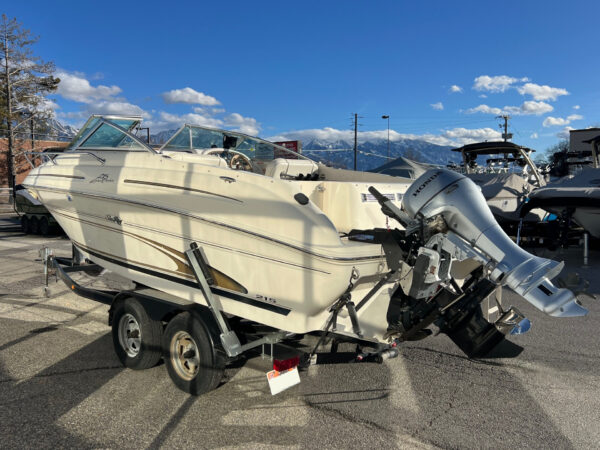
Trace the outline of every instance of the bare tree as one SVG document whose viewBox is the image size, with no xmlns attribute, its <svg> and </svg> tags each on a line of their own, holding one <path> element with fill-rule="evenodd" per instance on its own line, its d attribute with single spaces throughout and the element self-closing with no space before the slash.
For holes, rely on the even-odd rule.
<svg viewBox="0 0 600 450">
<path fill-rule="evenodd" d="M 45 62 L 33 54 L 31 47 L 40 39 L 25 28 L 15 18 L 9 19 L 3 14 L 0 23 L 0 89 L 0 123 L 2 123 L 2 134 L 8 138 L 7 168 L 6 172 L 10 188 L 14 188 L 14 177 L 15 131 L 30 122 L 33 118 L 48 114 L 47 101 L 43 95 L 56 90 L 60 80 L 52 75 L 55 69 L 54 64 L 50 62 Z"/>
</svg>

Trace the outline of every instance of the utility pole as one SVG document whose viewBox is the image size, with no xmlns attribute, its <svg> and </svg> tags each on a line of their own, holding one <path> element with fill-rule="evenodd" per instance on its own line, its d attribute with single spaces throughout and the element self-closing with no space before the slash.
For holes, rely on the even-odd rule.
<svg viewBox="0 0 600 450">
<path fill-rule="evenodd" d="M 383 119 L 387 119 L 387 157 L 389 163 L 390 157 L 390 121 L 389 123 L 390 116 L 388 115 L 382 115 L 381 118 Z"/>
<path fill-rule="evenodd" d="M 511 117 L 507 113 L 506 115 L 502 115 L 495 117 L 504 120 L 504 126 L 500 125 L 501 129 L 502 127 L 504 128 L 504 132 L 502 135 L 504 142 L 507 142 L 509 138 L 510 140 L 512 137 L 512 132 L 510 135 L 508 132 L 508 121 Z"/>
<path fill-rule="evenodd" d="M 357 169 L 357 132 L 358 122 L 357 124 L 358 115 L 356 112 L 354 115 L 354 171 L 358 170 Z"/>
</svg>

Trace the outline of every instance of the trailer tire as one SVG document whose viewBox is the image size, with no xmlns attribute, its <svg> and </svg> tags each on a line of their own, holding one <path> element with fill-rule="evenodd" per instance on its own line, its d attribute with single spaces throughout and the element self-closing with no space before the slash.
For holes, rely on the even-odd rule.
<svg viewBox="0 0 600 450">
<path fill-rule="evenodd" d="M 163 356 L 170 377 L 177 387 L 187 393 L 194 395 L 200 395 L 210 391 L 217 387 L 222 379 L 225 365 L 225 357 L 215 348 L 210 330 L 206 323 L 199 315 L 188 312 L 183 312 L 173 318 L 166 327 L 163 339 Z"/>
<path fill-rule="evenodd" d="M 39 223 L 38 219 L 34 216 L 30 218 L 29 223 L 29 229 L 31 234 L 39 234 Z"/>
<path fill-rule="evenodd" d="M 141 370 L 153 367 L 158 363 L 162 355 L 162 349 L 161 345 L 163 329 L 161 322 L 151 319 L 145 309 L 136 298 L 127 298 L 118 303 L 113 312 L 112 327 L 112 335 L 114 348 L 118 358 L 124 366 L 134 370 Z"/>
<path fill-rule="evenodd" d="M 38 224 L 39 232 L 41 235 L 46 236 L 48 235 L 50 231 L 50 227 L 49 222 L 47 217 L 41 217 Z"/>
<path fill-rule="evenodd" d="M 21 228 L 23 233 L 25 234 L 29 234 L 30 232 L 30 225 L 31 225 L 29 217 L 27 215 L 23 215 L 22 217 L 21 215 Z"/>
</svg>

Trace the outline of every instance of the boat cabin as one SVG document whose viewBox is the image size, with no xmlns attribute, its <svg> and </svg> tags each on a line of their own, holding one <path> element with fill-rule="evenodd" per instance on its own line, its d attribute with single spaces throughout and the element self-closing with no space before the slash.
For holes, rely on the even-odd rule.
<svg viewBox="0 0 600 450">
<path fill-rule="evenodd" d="M 341 233 L 346 233 L 355 228 L 367 229 L 387 224 L 386 219 L 381 213 L 379 204 L 369 191 L 369 186 L 375 186 L 386 196 L 399 205 L 406 190 L 414 180 L 382 174 L 331 168 L 310 159 L 301 154 L 262 139 L 237 132 L 188 124 L 184 125 L 159 148 L 155 148 L 136 135 L 140 131 L 141 117 L 107 116 L 93 115 L 77 134 L 66 151 L 71 152 L 85 153 L 103 162 L 108 151 L 147 152 L 174 160 L 195 164 L 245 172 L 252 176 L 263 176 L 296 183 L 297 190 L 305 195 L 330 218 Z M 248 178 L 249 183 L 259 180 Z"/>
</svg>

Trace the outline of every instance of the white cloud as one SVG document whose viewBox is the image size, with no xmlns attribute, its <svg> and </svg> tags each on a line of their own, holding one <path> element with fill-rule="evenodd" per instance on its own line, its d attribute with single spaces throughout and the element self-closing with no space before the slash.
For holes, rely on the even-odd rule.
<svg viewBox="0 0 600 450">
<path fill-rule="evenodd" d="M 543 126 L 545 127 L 558 126 L 562 126 L 569 125 L 572 121 L 579 120 L 583 119 L 583 116 L 577 114 L 573 114 L 566 118 L 547 116 L 543 122 Z"/>
<path fill-rule="evenodd" d="M 88 105 L 86 109 L 86 115 L 97 114 L 133 115 L 138 115 L 144 118 L 150 118 L 150 114 L 137 105 L 125 101 L 113 100 L 95 102 Z"/>
<path fill-rule="evenodd" d="M 527 78 L 516 78 L 504 75 L 491 77 L 487 75 L 483 75 L 475 78 L 474 82 L 473 89 L 480 91 L 487 91 L 497 93 L 504 92 L 508 89 L 515 83 L 520 82 L 525 82 L 530 80 Z"/>
<path fill-rule="evenodd" d="M 450 93 L 462 93 L 463 91 L 462 87 L 461 87 L 457 85 L 452 85 L 449 90 Z"/>
<path fill-rule="evenodd" d="M 580 109 L 580 105 L 575 105 L 574 104 L 573 109 L 578 110 Z"/>
<path fill-rule="evenodd" d="M 219 119 L 202 114 L 192 113 L 183 114 L 181 115 L 169 113 L 164 111 L 160 111 L 157 117 L 145 123 L 145 125 L 150 127 L 153 132 L 173 129 L 177 129 L 186 123 L 188 124 L 204 126 L 216 128 L 223 128 L 223 121 Z"/>
<path fill-rule="evenodd" d="M 58 86 L 56 93 L 66 99 L 82 103 L 91 103 L 100 100 L 106 100 L 112 98 L 122 92 L 121 88 L 115 85 L 111 86 L 100 85 L 92 86 L 82 73 L 71 73 L 64 71 L 59 71 L 54 74 L 61 80 Z"/>
<path fill-rule="evenodd" d="M 189 87 L 181 89 L 177 89 L 166 92 L 161 95 L 166 104 L 178 103 L 191 104 L 199 104 L 205 106 L 213 106 L 221 104 L 216 98 L 197 91 Z"/>
<path fill-rule="evenodd" d="M 485 98 L 483 99 L 487 98 L 487 95 L 485 94 L 481 94 L 477 97 L 481 98 Z"/>
<path fill-rule="evenodd" d="M 489 128 L 473 129 L 455 128 L 448 130 L 444 130 L 439 134 L 409 134 L 399 133 L 391 129 L 389 136 L 392 142 L 409 139 L 414 140 L 423 140 L 427 142 L 439 145 L 452 146 L 457 146 L 475 142 L 490 140 L 497 140 L 501 138 L 501 134 L 496 130 Z M 327 127 L 320 129 L 312 129 L 289 131 L 266 139 L 272 141 L 295 140 L 301 140 L 307 143 L 315 139 L 322 141 L 330 142 L 345 141 L 349 146 L 353 139 L 354 135 L 352 130 L 339 130 L 334 128 Z M 387 129 L 383 130 L 369 131 L 358 132 L 358 139 L 359 143 L 379 140 L 383 141 L 387 140 Z"/>
<path fill-rule="evenodd" d="M 513 107 L 517 109 L 509 110 L 507 106 L 508 111 L 516 115 L 541 115 L 553 111 L 554 108 L 550 105 L 546 103 L 539 101 L 526 101 L 519 107 Z"/>
<path fill-rule="evenodd" d="M 499 108 L 495 107 L 491 107 L 487 105 L 483 104 L 473 108 L 467 109 L 465 112 L 469 114 L 475 113 L 479 113 L 490 114 L 499 115 L 503 113 L 503 110 Z"/>
<path fill-rule="evenodd" d="M 60 96 L 66 99 L 81 103 L 83 104 L 79 111 L 63 112 L 57 116 L 64 118 L 80 123 L 93 114 L 138 115 L 146 119 L 150 119 L 151 115 L 139 106 L 129 102 L 124 98 L 116 96 L 121 93 L 122 89 L 116 85 L 110 86 L 101 85 L 93 86 L 88 79 L 85 74 L 78 72 L 70 72 L 63 70 L 58 70 L 55 75 L 61 79 L 56 92 Z"/>
<path fill-rule="evenodd" d="M 447 130 L 442 133 L 442 137 L 457 142 L 462 145 L 475 142 L 487 141 L 501 139 L 501 133 L 491 128 L 487 127 L 486 128 L 476 129 L 455 128 L 451 130 Z"/>
<path fill-rule="evenodd" d="M 569 121 L 563 118 L 549 116 L 544 119 L 543 124 L 544 127 L 559 126 L 563 126 L 569 123 Z"/>
<path fill-rule="evenodd" d="M 183 114 L 175 114 L 163 111 L 160 111 L 157 116 L 146 122 L 145 125 L 149 126 L 153 132 L 176 129 L 185 124 L 197 125 L 215 128 L 225 128 L 251 135 L 257 135 L 260 130 L 260 126 L 256 119 L 243 116 L 237 113 L 232 113 L 223 119 L 212 116 L 208 113 L 200 114 L 195 112 Z"/>
<path fill-rule="evenodd" d="M 554 101 L 560 96 L 569 95 L 569 92 L 565 89 L 561 88 L 557 88 L 551 87 L 547 85 L 540 85 L 533 83 L 527 83 L 522 86 L 518 87 L 517 90 L 521 95 L 531 95 L 534 99 L 539 101 L 548 100 Z"/>
<path fill-rule="evenodd" d="M 561 139 L 568 139 L 570 138 L 570 134 L 569 131 L 575 129 L 569 126 L 566 126 L 565 128 L 556 134 L 557 137 Z"/>
<path fill-rule="evenodd" d="M 538 137 L 539 137 L 537 132 L 535 132 L 531 134 L 530 137 L 532 139 L 538 139 Z"/>
<path fill-rule="evenodd" d="M 228 127 L 232 127 L 234 131 L 237 131 L 245 134 L 252 135 L 256 135 L 259 133 L 260 127 L 256 119 L 248 117 L 245 117 L 237 113 L 232 113 L 225 118 L 225 123 Z"/>
<path fill-rule="evenodd" d="M 476 113 L 480 113 L 498 115 L 504 114 L 521 115 L 541 115 L 553 111 L 554 108 L 550 105 L 543 102 L 529 101 L 525 101 L 521 106 L 504 106 L 503 108 L 493 107 L 483 104 L 473 108 L 467 109 L 465 112 L 469 114 Z"/>
<path fill-rule="evenodd" d="M 151 114 L 140 107 L 124 100 L 114 99 L 113 100 L 99 101 L 86 104 L 83 108 L 78 111 L 63 112 L 56 115 L 60 118 L 68 119 L 73 124 L 79 126 L 93 114 L 120 115 L 129 115 L 140 116 L 147 120 L 152 118 Z"/>
<path fill-rule="evenodd" d="M 430 105 L 435 110 L 443 110 L 444 108 L 442 102 L 438 102 Z"/>
</svg>

